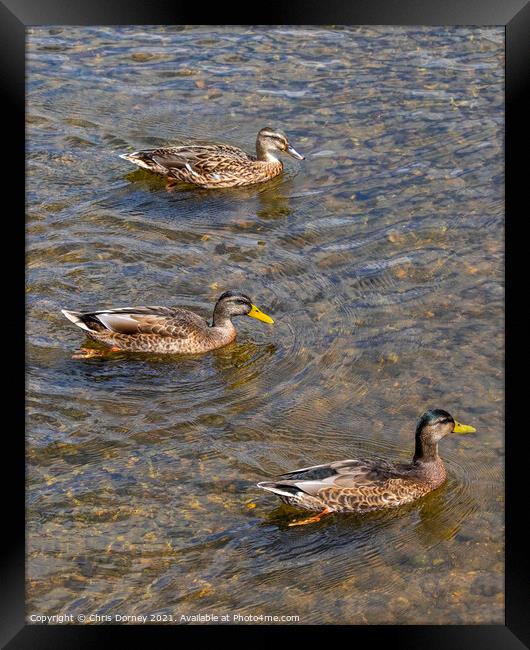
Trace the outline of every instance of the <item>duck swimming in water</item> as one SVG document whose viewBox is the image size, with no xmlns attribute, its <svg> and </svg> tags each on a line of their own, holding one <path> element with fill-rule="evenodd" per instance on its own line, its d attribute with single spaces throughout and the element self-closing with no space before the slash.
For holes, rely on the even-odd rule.
<svg viewBox="0 0 530 650">
<path fill-rule="evenodd" d="M 282 475 L 276 482 L 258 482 L 258 487 L 276 494 L 285 502 L 293 506 L 312 511 L 319 511 L 318 515 L 289 524 L 293 526 L 319 521 L 322 516 L 336 512 L 354 512 L 361 513 L 404 505 L 421 497 L 442 485 L 446 478 L 446 472 L 443 462 L 438 454 L 438 441 L 450 433 L 469 433 L 477 431 L 471 426 L 459 424 L 447 411 L 439 409 L 425 411 L 418 422 L 415 437 L 415 451 L 412 461 L 406 464 L 393 464 L 381 459 L 344 460 L 296 470 Z"/>
<path fill-rule="evenodd" d="M 274 323 L 272 319 L 253 304 L 248 296 L 242 293 L 227 290 L 219 298 L 215 306 L 211 324 L 195 313 L 183 308 L 154 306 L 122 308 L 81 313 L 76 311 L 61 310 L 63 314 L 72 322 L 85 331 L 89 337 L 109 347 L 114 351 L 169 353 L 203 353 L 227 345 L 236 338 L 236 330 L 232 322 L 233 316 L 246 315 L 267 323 Z M 100 351 L 83 347 L 80 354 L 74 355 L 74 358 L 86 358 L 103 355 Z"/>
<path fill-rule="evenodd" d="M 120 154 L 121 157 L 145 169 L 179 181 L 207 188 L 222 188 L 242 186 L 266 181 L 280 174 L 284 165 L 278 157 L 278 153 L 285 153 L 299 160 L 305 159 L 290 144 L 286 135 L 282 130 L 265 127 L 259 131 L 256 141 L 256 156 L 251 156 L 238 147 L 225 144 L 194 144 L 137 151 L 129 154 Z"/>
</svg>

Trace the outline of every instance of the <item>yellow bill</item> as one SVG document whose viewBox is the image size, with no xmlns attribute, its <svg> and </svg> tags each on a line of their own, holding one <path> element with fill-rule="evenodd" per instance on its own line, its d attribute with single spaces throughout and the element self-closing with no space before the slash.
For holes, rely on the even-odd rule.
<svg viewBox="0 0 530 650">
<path fill-rule="evenodd" d="M 471 426 L 462 424 L 458 422 L 455 420 L 454 428 L 453 429 L 453 433 L 459 433 L 461 434 L 477 432 L 475 428 Z"/>
<path fill-rule="evenodd" d="M 259 308 L 252 304 L 250 312 L 247 315 L 267 323 L 272 324 L 274 323 L 274 320 L 259 309 Z"/>
</svg>

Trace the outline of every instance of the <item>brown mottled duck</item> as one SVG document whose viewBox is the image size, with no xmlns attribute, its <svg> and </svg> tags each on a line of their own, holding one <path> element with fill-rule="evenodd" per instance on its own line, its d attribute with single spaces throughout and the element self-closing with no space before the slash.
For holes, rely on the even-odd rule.
<svg viewBox="0 0 530 650">
<path fill-rule="evenodd" d="M 110 348 L 110 351 L 147 352 L 158 353 L 202 353 L 230 344 L 236 337 L 236 330 L 232 322 L 233 316 L 246 315 L 268 323 L 275 321 L 254 305 L 248 296 L 240 292 L 226 291 L 219 298 L 215 306 L 211 326 L 205 319 L 186 309 L 174 307 L 151 306 L 122 308 L 81 313 L 82 312 L 62 310 L 63 314 L 71 321 L 85 331 L 86 335 Z M 88 348 L 84 348 L 73 358 L 88 358 L 98 356 L 103 356 L 102 352 Z"/>
<path fill-rule="evenodd" d="M 413 501 L 441 486 L 447 477 L 443 462 L 438 454 L 438 441 L 449 433 L 469 433 L 477 431 L 473 427 L 458 423 L 446 410 L 434 409 L 424 413 L 418 423 L 415 436 L 415 452 L 411 463 L 395 464 L 379 459 L 344 460 L 297 470 L 282 475 L 276 482 L 258 482 L 258 487 L 275 493 L 286 503 L 307 510 L 320 512 L 315 516 L 289 524 L 293 526 L 319 521 L 321 517 L 336 512 L 354 512 L 361 513 L 400 506 Z"/>
<path fill-rule="evenodd" d="M 238 147 L 225 144 L 194 144 L 137 151 L 129 154 L 120 154 L 121 157 L 145 169 L 179 181 L 207 188 L 222 188 L 242 186 L 266 181 L 280 174 L 284 165 L 278 157 L 278 153 L 285 153 L 299 160 L 305 159 L 290 144 L 286 135 L 283 131 L 269 127 L 259 130 L 256 141 L 256 156 L 251 156 Z"/>
</svg>

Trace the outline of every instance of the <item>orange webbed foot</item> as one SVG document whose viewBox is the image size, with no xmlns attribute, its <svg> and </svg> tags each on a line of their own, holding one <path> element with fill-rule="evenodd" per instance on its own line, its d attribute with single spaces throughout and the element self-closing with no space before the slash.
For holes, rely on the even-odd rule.
<svg viewBox="0 0 530 650">
<path fill-rule="evenodd" d="M 82 359 L 99 358 L 103 358 L 109 355 L 109 353 L 122 351 L 118 348 L 114 346 L 110 348 L 105 350 L 101 350 L 92 348 L 87 348 L 83 347 L 73 354 L 71 358 L 74 359 Z"/>
<path fill-rule="evenodd" d="M 288 526 L 290 527 L 304 525 L 319 522 L 322 517 L 332 513 L 333 511 L 326 507 L 323 511 L 312 517 L 297 521 L 289 523 Z"/>
</svg>

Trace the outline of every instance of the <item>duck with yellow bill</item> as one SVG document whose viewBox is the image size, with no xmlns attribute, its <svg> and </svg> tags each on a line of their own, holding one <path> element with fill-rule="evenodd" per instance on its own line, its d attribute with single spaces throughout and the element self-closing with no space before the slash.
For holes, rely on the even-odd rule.
<svg viewBox="0 0 530 650">
<path fill-rule="evenodd" d="M 131 307 L 85 312 L 62 310 L 63 314 L 72 322 L 83 330 L 88 337 L 116 351 L 166 353 L 171 354 L 180 353 L 185 354 L 202 353 L 230 344 L 236 337 L 236 330 L 231 320 L 236 316 L 245 315 L 270 324 L 274 323 L 273 319 L 255 306 L 246 294 L 233 291 L 226 291 L 219 297 L 214 308 L 211 323 L 192 311 L 177 307 L 149 306 Z M 97 350 L 82 348 L 81 353 L 73 358 L 87 358 L 102 355 Z"/>
<path fill-rule="evenodd" d="M 296 470 L 280 476 L 278 480 L 258 483 L 258 487 L 274 493 L 289 505 L 320 513 L 315 516 L 289 524 L 293 526 L 319 521 L 321 517 L 336 512 L 355 512 L 360 513 L 396 507 L 412 502 L 441 486 L 446 479 L 446 469 L 438 453 L 438 442 L 447 435 L 453 433 L 471 433 L 477 431 L 474 427 L 460 424 L 446 410 L 433 409 L 425 412 L 417 424 L 415 436 L 415 453 L 410 463 L 392 463 L 382 459 L 363 459 L 343 460 Z"/>
</svg>

